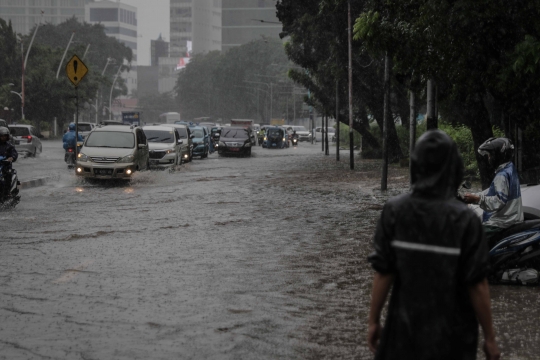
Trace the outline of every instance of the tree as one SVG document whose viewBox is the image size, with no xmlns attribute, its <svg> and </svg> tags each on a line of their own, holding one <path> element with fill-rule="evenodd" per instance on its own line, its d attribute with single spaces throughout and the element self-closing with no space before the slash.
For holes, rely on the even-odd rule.
<svg viewBox="0 0 540 360">
<path fill-rule="evenodd" d="M 269 123 L 271 114 L 281 117 L 283 111 L 286 107 L 286 99 L 283 94 L 292 96 L 293 90 L 293 84 L 287 77 L 287 71 L 289 64 L 281 43 L 277 41 L 264 38 L 232 49 L 225 53 L 215 52 L 195 55 L 185 69 L 180 71 L 175 89 L 182 116 L 189 119 L 204 116 L 227 119 L 238 118 L 246 118 L 257 119 L 263 123 Z"/>
<path fill-rule="evenodd" d="M 327 0 L 312 1 L 304 0 L 280 0 L 276 5 L 278 17 L 283 24 L 283 28 L 290 37 L 286 47 L 287 54 L 292 61 L 301 66 L 304 70 L 291 72 L 291 77 L 312 91 L 314 96 L 313 105 L 318 106 L 325 114 L 333 114 L 336 81 L 339 81 L 339 95 L 341 99 L 347 98 L 348 79 L 347 74 L 348 43 L 347 38 L 347 1 Z M 382 132 L 384 113 L 383 109 L 384 97 L 384 56 L 369 56 L 359 41 L 353 45 L 354 120 L 353 128 L 361 133 L 364 143 L 375 149 L 380 149 L 379 141 L 369 132 L 369 119 L 374 119 Z M 388 128 L 390 158 L 394 160 L 403 157 L 394 122 Z M 348 124 L 348 104 L 342 100 L 338 117 L 340 122 Z M 363 1 L 351 2 L 352 12 L 358 14 L 363 10 Z"/>
</svg>

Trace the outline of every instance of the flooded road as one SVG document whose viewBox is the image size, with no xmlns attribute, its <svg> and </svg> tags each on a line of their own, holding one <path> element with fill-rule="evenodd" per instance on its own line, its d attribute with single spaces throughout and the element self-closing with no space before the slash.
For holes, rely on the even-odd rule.
<svg viewBox="0 0 540 360">
<path fill-rule="evenodd" d="M 61 175 L 59 181 L 49 186 L 22 191 L 22 201 L 14 211 L 0 212 L 0 359 L 160 359 L 183 358 L 226 359 L 312 359 L 329 358 L 372 359 L 365 342 L 372 273 L 365 259 L 371 251 L 370 241 L 383 203 L 390 197 L 408 189 L 407 169 L 390 168 L 390 192 L 378 192 L 380 164 L 368 161 L 358 163 L 354 172 L 349 171 L 346 157 L 337 165 L 334 156 L 324 158 L 318 145 L 301 144 L 298 148 L 281 150 L 254 149 L 253 158 L 220 158 L 216 155 L 181 166 L 178 171 L 137 173 L 132 183 L 107 186 L 82 182 L 63 168 L 61 151 L 52 149 L 37 159 L 21 159 L 19 173 L 31 176 L 47 170 Z M 495 321 L 504 359 L 537 359 L 540 349 L 538 319 L 539 288 L 495 287 L 492 291 Z"/>
</svg>

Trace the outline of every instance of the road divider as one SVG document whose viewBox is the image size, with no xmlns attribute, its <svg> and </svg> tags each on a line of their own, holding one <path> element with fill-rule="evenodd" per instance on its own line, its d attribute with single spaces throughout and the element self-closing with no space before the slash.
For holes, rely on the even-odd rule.
<svg viewBox="0 0 540 360">
<path fill-rule="evenodd" d="M 25 181 L 21 181 L 20 187 L 18 188 L 23 189 L 27 189 L 35 187 L 44 186 L 46 183 L 60 179 L 59 178 L 59 176 L 47 176 L 49 177 L 45 177 L 33 179 Z"/>
</svg>

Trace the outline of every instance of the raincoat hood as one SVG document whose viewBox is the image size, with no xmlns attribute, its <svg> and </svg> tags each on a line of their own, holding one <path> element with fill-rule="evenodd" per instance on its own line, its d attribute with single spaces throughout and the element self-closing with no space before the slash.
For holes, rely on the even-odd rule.
<svg viewBox="0 0 540 360">
<path fill-rule="evenodd" d="M 463 179 L 464 173 L 464 167 L 462 159 L 458 151 L 456 143 L 445 133 L 439 130 L 432 130 L 427 132 L 419 138 L 413 153 L 411 160 L 411 182 L 413 194 L 418 196 L 445 199 L 453 198 Z"/>
</svg>

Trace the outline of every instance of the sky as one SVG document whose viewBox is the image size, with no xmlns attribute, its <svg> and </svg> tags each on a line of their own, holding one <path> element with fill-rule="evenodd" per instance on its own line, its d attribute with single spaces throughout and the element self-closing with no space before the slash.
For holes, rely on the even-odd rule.
<svg viewBox="0 0 540 360">
<path fill-rule="evenodd" d="M 169 41 L 169 4 L 169 0 L 120 0 L 120 2 L 126 4 L 137 7 L 138 33 L 139 36 L 137 44 L 137 65 L 145 66 L 150 64 L 150 41 L 158 38 L 161 33 L 165 41 Z"/>
</svg>

